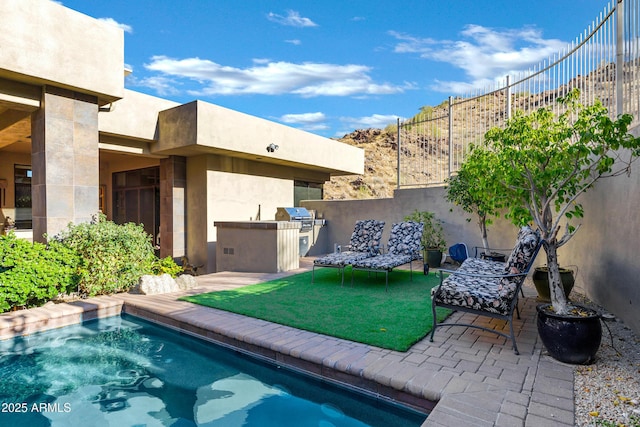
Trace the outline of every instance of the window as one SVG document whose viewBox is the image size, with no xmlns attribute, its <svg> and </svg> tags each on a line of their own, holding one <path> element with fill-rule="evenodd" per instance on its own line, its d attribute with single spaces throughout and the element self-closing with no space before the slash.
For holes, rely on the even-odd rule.
<svg viewBox="0 0 640 427">
<path fill-rule="evenodd" d="M 159 231 L 160 214 L 159 177 L 160 167 L 152 167 L 148 168 L 113 173 L 112 212 L 113 221 L 118 224 L 123 224 L 129 222 L 143 224 L 145 231 L 150 234 L 155 242 Z"/>
<path fill-rule="evenodd" d="M 301 200 L 322 200 L 323 196 L 323 184 L 296 180 L 294 183 L 294 206 L 299 206 Z"/>
<path fill-rule="evenodd" d="M 31 190 L 32 170 L 30 165 L 14 165 L 14 172 L 15 206 L 16 210 L 15 217 L 16 228 L 21 229 L 30 229 L 32 226 L 32 195 Z"/>
</svg>

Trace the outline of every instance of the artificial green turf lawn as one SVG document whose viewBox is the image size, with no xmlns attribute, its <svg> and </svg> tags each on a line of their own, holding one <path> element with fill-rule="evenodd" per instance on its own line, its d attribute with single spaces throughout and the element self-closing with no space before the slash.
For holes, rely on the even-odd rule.
<svg viewBox="0 0 640 427">
<path fill-rule="evenodd" d="M 430 289 L 439 283 L 438 277 L 433 273 L 427 276 L 414 270 L 412 282 L 409 271 L 395 270 L 389 274 L 389 291 L 385 292 L 385 275 L 358 271 L 354 272 L 354 284 L 351 288 L 349 267 L 345 272 L 345 284 L 342 288 L 339 270 L 331 268 L 321 268 L 315 270 L 315 281 L 311 283 L 311 271 L 284 278 L 231 290 L 214 292 L 181 298 L 191 302 L 310 331 L 393 350 L 405 351 L 431 331 L 432 321 Z M 450 314 L 449 310 L 438 308 L 438 319 L 442 320 Z"/>
</svg>

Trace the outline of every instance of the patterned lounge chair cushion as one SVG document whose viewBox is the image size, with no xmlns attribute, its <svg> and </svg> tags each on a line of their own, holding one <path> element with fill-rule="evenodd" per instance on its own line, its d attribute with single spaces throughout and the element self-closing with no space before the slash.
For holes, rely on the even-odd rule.
<svg viewBox="0 0 640 427">
<path fill-rule="evenodd" d="M 505 315 L 509 313 L 511 302 L 515 296 L 515 288 L 510 286 L 505 287 L 500 284 L 498 279 L 482 278 L 477 276 L 453 275 L 446 278 L 440 286 L 438 297 L 438 302 L 446 304 Z"/>
<path fill-rule="evenodd" d="M 368 252 L 375 256 L 379 251 L 382 234 L 385 223 L 384 221 L 370 220 L 359 220 L 357 221 L 350 239 L 350 250 L 356 252 Z"/>
<path fill-rule="evenodd" d="M 524 272 L 531 261 L 540 240 L 539 232 L 535 232 L 529 227 L 523 227 L 519 232 L 516 244 L 507 262 L 502 263 L 474 258 L 470 258 L 464 261 L 458 271 L 470 275 L 453 274 L 446 278 L 439 287 L 432 289 L 432 296 L 437 298 L 441 303 L 505 315 L 509 314 L 510 304 L 516 296 L 517 286 L 524 280 L 524 276 L 508 278 L 499 278 L 481 277 L 489 275 L 517 274 Z"/>
<path fill-rule="evenodd" d="M 534 231 L 530 226 L 525 226 L 520 229 L 518 235 L 517 242 L 506 263 L 505 272 L 509 274 L 516 274 L 524 271 L 531 260 L 531 259 L 540 240 L 540 235 L 538 231 Z"/>
<path fill-rule="evenodd" d="M 408 222 L 393 224 L 388 244 L 388 253 L 399 255 L 401 254 L 413 256 L 419 256 L 422 236 L 424 224 L 422 223 L 408 221 Z"/>
<path fill-rule="evenodd" d="M 534 255 L 540 239 L 540 235 L 538 231 L 534 231 L 530 226 L 523 226 L 518 234 L 518 239 L 515 246 L 506 263 L 504 273 L 509 274 L 514 274 L 523 273 L 531 262 Z M 522 275 L 515 277 L 501 279 L 503 286 L 510 286 L 515 287 L 525 279 Z"/>
<path fill-rule="evenodd" d="M 388 244 L 388 253 L 360 260 L 353 263 L 353 267 L 360 268 L 391 271 L 395 267 L 408 263 L 420 257 L 419 251 L 423 228 L 423 223 L 411 222 L 404 222 L 393 224 Z"/>
<path fill-rule="evenodd" d="M 380 252 L 380 243 L 385 223 L 385 221 L 369 220 L 357 220 L 350 241 L 349 250 L 344 250 L 337 253 L 332 253 L 320 258 L 314 259 L 314 264 L 320 266 L 327 266 L 344 267 L 351 264 L 356 261 L 364 259 L 375 255 Z"/>
<path fill-rule="evenodd" d="M 413 260 L 412 255 L 396 254 L 387 253 L 387 254 L 380 255 L 359 260 L 352 263 L 353 267 L 358 268 L 392 271 L 391 270 L 396 267 L 405 264 Z"/>
<path fill-rule="evenodd" d="M 479 274 L 495 274 L 497 275 L 505 273 L 506 263 L 493 261 L 480 258 L 468 258 L 460 265 L 459 270 L 467 272 L 473 272 Z"/>
<path fill-rule="evenodd" d="M 314 264 L 320 266 L 329 266 L 344 267 L 353 263 L 359 260 L 371 257 L 371 253 L 367 252 L 344 251 L 337 253 L 332 253 L 320 258 L 314 259 Z"/>
</svg>

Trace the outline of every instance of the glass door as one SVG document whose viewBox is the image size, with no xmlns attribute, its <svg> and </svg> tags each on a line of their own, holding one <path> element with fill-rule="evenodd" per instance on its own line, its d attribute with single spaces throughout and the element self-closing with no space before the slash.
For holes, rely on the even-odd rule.
<svg viewBox="0 0 640 427">
<path fill-rule="evenodd" d="M 159 230 L 160 211 L 159 204 L 160 200 L 159 193 L 159 167 L 113 173 L 113 221 L 118 224 L 123 224 L 129 222 L 143 224 L 145 231 L 151 235 L 155 244 Z"/>
</svg>

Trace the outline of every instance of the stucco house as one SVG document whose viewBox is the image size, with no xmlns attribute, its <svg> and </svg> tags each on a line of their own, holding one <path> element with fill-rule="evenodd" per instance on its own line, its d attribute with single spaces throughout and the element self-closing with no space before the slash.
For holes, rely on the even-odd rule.
<svg viewBox="0 0 640 427">
<path fill-rule="evenodd" d="M 198 100 L 182 104 L 125 89 L 124 32 L 119 29 L 50 1 L 34 0 L 3 0 L 0 4 L 0 218 L 2 224 L 8 216 L 15 220 L 19 232 L 41 242 L 44 234 L 54 235 L 72 222 L 88 221 L 99 210 L 115 222 L 141 222 L 160 246 L 160 256 L 188 256 L 193 264 L 203 264 L 205 272 L 216 270 L 216 221 L 273 220 L 278 206 L 296 206 L 302 194 L 320 198 L 322 185 L 333 175 L 364 173 L 364 150 L 326 138 Z"/>
</svg>

